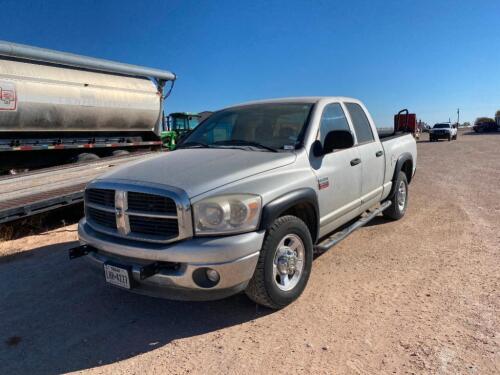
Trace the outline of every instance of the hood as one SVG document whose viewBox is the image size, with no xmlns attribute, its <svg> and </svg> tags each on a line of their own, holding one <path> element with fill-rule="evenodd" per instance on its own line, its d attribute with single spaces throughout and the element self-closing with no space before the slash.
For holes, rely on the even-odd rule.
<svg viewBox="0 0 500 375">
<path fill-rule="evenodd" d="M 98 178 L 98 180 L 109 179 L 119 179 L 131 181 L 161 184 L 177 187 L 186 191 L 190 198 L 208 191 L 250 176 L 284 166 L 293 163 L 297 157 L 294 152 L 282 152 L 278 153 L 232 149 L 197 149 L 184 149 L 164 153 L 146 160 L 128 164 Z"/>
</svg>

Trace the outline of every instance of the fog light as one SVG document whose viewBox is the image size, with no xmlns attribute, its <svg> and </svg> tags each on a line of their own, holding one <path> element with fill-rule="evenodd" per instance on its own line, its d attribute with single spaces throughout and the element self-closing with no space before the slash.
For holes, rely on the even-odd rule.
<svg viewBox="0 0 500 375">
<path fill-rule="evenodd" d="M 208 279 L 214 283 L 216 283 L 219 281 L 220 277 L 219 273 L 216 270 L 212 269 L 206 269 L 206 275 Z"/>
</svg>

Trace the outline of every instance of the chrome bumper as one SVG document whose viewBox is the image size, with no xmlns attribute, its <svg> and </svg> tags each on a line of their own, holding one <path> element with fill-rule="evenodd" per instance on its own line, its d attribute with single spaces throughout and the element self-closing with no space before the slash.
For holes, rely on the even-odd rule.
<svg viewBox="0 0 500 375">
<path fill-rule="evenodd" d="M 130 291 L 153 296 L 173 299 L 188 300 L 209 300 L 223 298 L 236 293 L 244 289 L 253 275 L 264 238 L 264 231 L 247 233 L 233 236 L 219 237 L 194 238 L 171 244 L 160 244 L 144 243 L 116 238 L 96 232 L 82 218 L 78 227 L 79 238 L 81 243 L 91 246 L 98 251 L 88 253 L 86 259 L 102 271 L 102 265 L 109 261 L 122 264 L 131 268 L 131 275 L 135 285 Z M 193 273 L 200 268 L 210 268 L 216 270 L 220 276 L 219 282 L 214 286 L 208 288 L 200 286 L 193 280 Z M 141 267 L 150 262 L 167 262 L 176 266 L 162 268 L 159 272 L 141 281 L 140 274 Z"/>
</svg>

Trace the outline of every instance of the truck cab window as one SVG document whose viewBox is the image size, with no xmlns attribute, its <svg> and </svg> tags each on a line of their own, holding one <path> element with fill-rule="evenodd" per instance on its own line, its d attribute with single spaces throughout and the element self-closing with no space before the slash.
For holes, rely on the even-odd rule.
<svg viewBox="0 0 500 375">
<path fill-rule="evenodd" d="M 326 136 L 330 131 L 337 130 L 343 130 L 350 131 L 348 123 L 343 110 L 339 103 L 331 103 L 324 108 L 320 122 L 320 130 L 319 139 L 323 145 Z"/>
<path fill-rule="evenodd" d="M 358 144 L 366 143 L 374 141 L 374 136 L 369 122 L 364 111 L 359 104 L 353 103 L 345 103 L 346 106 L 351 118 L 356 135 Z"/>
</svg>

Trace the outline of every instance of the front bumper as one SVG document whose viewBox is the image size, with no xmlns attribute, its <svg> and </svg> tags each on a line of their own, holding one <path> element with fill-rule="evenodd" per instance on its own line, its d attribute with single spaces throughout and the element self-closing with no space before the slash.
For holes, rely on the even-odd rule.
<svg viewBox="0 0 500 375">
<path fill-rule="evenodd" d="M 106 262 L 112 262 L 122 264 L 130 267 L 134 286 L 130 291 L 157 297 L 182 300 L 210 300 L 224 298 L 245 289 L 254 272 L 262 245 L 264 237 L 264 231 L 221 237 L 194 238 L 167 245 L 163 244 L 145 243 L 112 237 L 95 231 L 82 219 L 79 224 L 78 231 L 81 244 L 88 245 L 98 250 L 89 253 L 86 257 L 88 261 L 100 269 L 103 277 L 102 265 Z M 220 280 L 214 287 L 202 287 L 195 282 L 193 276 L 197 269 L 212 268 L 220 274 Z M 140 274 L 141 267 L 152 262 L 158 262 L 165 265 L 159 272 L 141 281 Z"/>
<path fill-rule="evenodd" d="M 451 133 L 447 132 L 443 133 L 435 133 L 431 132 L 430 135 L 430 137 L 437 139 L 449 139 L 447 138 L 451 136 Z"/>
</svg>

